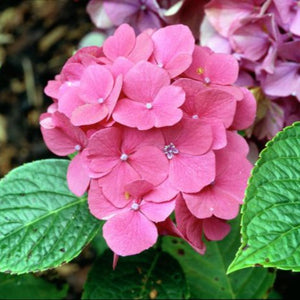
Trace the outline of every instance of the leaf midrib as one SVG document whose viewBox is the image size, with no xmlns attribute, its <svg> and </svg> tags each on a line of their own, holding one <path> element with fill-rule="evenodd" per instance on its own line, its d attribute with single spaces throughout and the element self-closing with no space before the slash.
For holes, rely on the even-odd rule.
<svg viewBox="0 0 300 300">
<path fill-rule="evenodd" d="M 63 210 L 67 209 L 73 206 L 77 205 L 86 201 L 86 198 L 76 198 L 76 201 L 74 202 L 68 203 L 68 204 L 51 211 L 44 215 L 43 215 L 32 221 L 24 224 L 18 228 L 13 230 L 13 231 L 6 235 L 2 238 L 0 238 L 0 242 L 15 234 L 19 231 L 36 223 L 54 214 L 56 214 Z M 67 196 L 69 195 L 64 195 Z M 71 197 L 70 195 L 69 197 Z"/>
</svg>

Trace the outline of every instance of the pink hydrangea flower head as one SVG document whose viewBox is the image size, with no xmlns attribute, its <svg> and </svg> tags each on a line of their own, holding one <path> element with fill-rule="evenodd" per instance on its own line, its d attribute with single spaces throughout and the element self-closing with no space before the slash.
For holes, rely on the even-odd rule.
<svg viewBox="0 0 300 300">
<path fill-rule="evenodd" d="M 186 96 L 181 88 L 170 85 L 170 79 L 166 71 L 148 62 L 140 62 L 127 73 L 124 79 L 124 86 L 123 91 L 128 98 L 120 99 L 113 114 L 114 120 L 124 125 L 131 127 L 135 127 L 141 130 L 146 130 L 155 127 L 160 127 L 171 126 L 179 122 L 183 115 L 182 110 L 177 107 L 181 106 L 184 102 Z M 135 110 L 135 114 L 131 113 Z"/>
<path fill-rule="evenodd" d="M 159 234 L 170 234 L 184 239 L 202 255 L 205 251 L 204 238 L 211 240 L 221 240 L 231 229 L 225 220 L 235 217 L 242 201 L 242 195 L 251 166 L 246 158 L 249 150 L 246 141 L 235 131 L 249 127 L 255 115 L 255 100 L 247 90 L 233 85 L 238 75 L 237 61 L 228 54 L 215 53 L 208 48 L 197 46 L 190 30 L 185 25 L 174 25 L 159 29 L 149 29 L 136 36 L 135 31 L 129 24 L 123 24 L 104 42 L 103 47 L 90 47 L 81 49 L 67 61 L 60 74 L 46 87 L 46 91 L 54 100 L 47 113 L 41 115 L 41 131 L 50 150 L 59 155 L 75 154 L 68 167 L 67 179 L 70 190 L 79 197 L 87 191 L 89 208 L 94 217 L 107 221 L 102 230 L 108 245 L 115 254 L 115 263 L 118 256 L 133 255 L 145 250 L 154 245 Z M 117 2 L 104 0 L 97 3 L 102 12 L 119 4 L 134 12 L 137 1 Z M 146 0 L 137 4 L 144 5 L 154 13 L 161 1 Z M 253 62 L 250 66 L 253 73 L 265 77 L 266 68 L 260 68 Z M 175 210 L 176 223 L 170 220 L 170 214 Z M 180 1 L 183 8 L 194 1 Z M 283 48 L 280 55 L 284 61 L 286 54 Z M 123 12 L 114 11 L 115 15 L 121 16 Z M 175 0 L 169 2 L 166 6 L 175 4 Z M 265 63 L 273 58 L 270 54 Z"/>
</svg>

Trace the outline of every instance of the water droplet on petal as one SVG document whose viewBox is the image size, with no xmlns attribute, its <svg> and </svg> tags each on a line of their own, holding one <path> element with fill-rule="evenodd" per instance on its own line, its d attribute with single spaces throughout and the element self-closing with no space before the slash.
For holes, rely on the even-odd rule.
<svg viewBox="0 0 300 300">
<path fill-rule="evenodd" d="M 213 209 L 215 208 L 211 207 L 208 209 L 212 212 L 215 210 Z"/>
<path fill-rule="evenodd" d="M 104 100 L 103 98 L 98 98 L 97 102 L 101 104 L 105 101 Z"/>
<path fill-rule="evenodd" d="M 296 97 L 296 91 L 294 91 L 290 94 L 295 97 Z"/>
<path fill-rule="evenodd" d="M 157 66 L 161 68 L 163 67 L 163 64 L 161 63 L 157 63 Z"/>
<path fill-rule="evenodd" d="M 199 116 L 196 114 L 191 117 L 194 119 L 199 119 Z"/>
</svg>

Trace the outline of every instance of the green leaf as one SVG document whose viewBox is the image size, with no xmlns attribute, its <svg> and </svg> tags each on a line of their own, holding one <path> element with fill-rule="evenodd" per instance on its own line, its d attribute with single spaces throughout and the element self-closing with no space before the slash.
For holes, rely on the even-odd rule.
<svg viewBox="0 0 300 300">
<path fill-rule="evenodd" d="M 217 242 L 207 242 L 207 250 L 205 255 L 201 255 L 196 252 L 185 242 L 180 239 L 171 237 L 164 237 L 163 242 L 163 249 L 173 255 L 180 263 L 185 273 L 187 282 L 189 286 L 192 299 L 258 299 L 267 297 L 267 292 L 273 284 L 276 274 L 262 268 L 255 268 L 246 270 L 242 270 L 230 275 L 226 274 L 227 267 L 232 260 L 240 243 L 239 222 L 239 218 L 231 222 L 232 226 L 231 232 L 224 240 Z"/>
<path fill-rule="evenodd" d="M 139 255 L 124 257 L 120 257 L 116 269 L 112 271 L 112 255 L 110 251 L 106 251 L 95 263 L 89 275 L 84 288 L 82 299 L 173 299 L 182 299 L 187 297 L 187 286 L 183 272 L 178 262 L 168 254 L 154 249 L 151 249 Z"/>
<path fill-rule="evenodd" d="M 46 269 L 55 267 L 76 257 L 82 249 L 95 235 L 99 228 L 99 221 L 90 214 L 87 205 L 86 197 L 78 198 L 69 191 L 66 182 L 66 171 L 70 160 L 48 159 L 26 164 L 10 172 L 5 178 L 0 181 L 0 271 L 19 274 L 29 272 L 41 271 Z"/>
<path fill-rule="evenodd" d="M 228 272 L 233 272 L 233 271 L 259 264 L 266 267 L 275 267 L 280 269 L 289 270 L 300 271 L 300 200 L 299 196 L 300 176 L 300 121 L 292 126 L 286 128 L 267 144 L 266 148 L 262 151 L 261 156 L 253 170 L 246 193 L 245 203 L 242 209 L 242 244 L 238 251 L 235 259 L 230 266 Z"/>
<path fill-rule="evenodd" d="M 62 299 L 66 297 L 68 289 L 68 285 L 63 285 L 59 290 L 55 285 L 48 282 L 41 278 L 38 278 L 30 274 L 22 275 L 16 275 L 0 274 L 0 295 L 1 299 Z"/>
<path fill-rule="evenodd" d="M 97 255 L 99 256 L 103 254 L 105 250 L 109 249 L 108 248 L 107 244 L 103 236 L 103 232 L 102 229 L 105 222 L 105 221 L 100 220 L 100 228 L 97 234 L 94 238 L 91 243 L 92 248 L 95 250 Z"/>
</svg>

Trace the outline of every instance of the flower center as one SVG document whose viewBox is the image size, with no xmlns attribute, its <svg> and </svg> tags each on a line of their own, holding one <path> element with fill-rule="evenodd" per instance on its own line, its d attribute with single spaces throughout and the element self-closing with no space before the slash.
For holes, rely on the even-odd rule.
<svg viewBox="0 0 300 300">
<path fill-rule="evenodd" d="M 211 83 L 211 81 L 209 77 L 205 77 L 204 80 L 205 83 L 207 84 Z"/>
<path fill-rule="evenodd" d="M 137 211 L 139 208 L 139 204 L 135 202 L 131 205 L 131 209 Z"/>
<path fill-rule="evenodd" d="M 124 153 L 123 152 L 121 156 L 120 157 L 120 158 L 122 161 L 126 161 L 128 159 L 128 155 Z"/>
<path fill-rule="evenodd" d="M 146 107 L 148 110 L 152 109 L 153 106 L 152 103 L 146 103 Z"/>
<path fill-rule="evenodd" d="M 173 143 L 169 143 L 171 144 L 165 146 L 163 152 L 164 150 L 164 152 L 169 160 L 173 158 L 174 154 L 178 154 L 179 152 L 178 150 Z"/>
<path fill-rule="evenodd" d="M 74 147 L 76 151 L 80 151 L 81 150 L 81 146 L 78 144 L 76 145 L 74 146 L 76 147 Z"/>
</svg>

